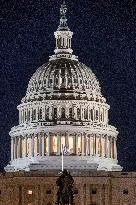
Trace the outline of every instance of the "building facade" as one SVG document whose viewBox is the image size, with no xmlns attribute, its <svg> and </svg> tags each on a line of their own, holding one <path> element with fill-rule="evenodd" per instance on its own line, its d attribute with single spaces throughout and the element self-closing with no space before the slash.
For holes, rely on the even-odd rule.
<svg viewBox="0 0 136 205">
<path fill-rule="evenodd" d="M 114 172 L 96 171 L 98 172 L 88 171 L 84 170 L 84 171 L 78 170 L 80 171 L 71 170 L 71 173 L 74 179 L 74 204 L 77 205 L 136 205 L 136 173 L 118 172 Z M 58 172 L 51 170 L 40 172 L 38 171 L 7 173 L 0 174 L 0 205 L 54 205 L 57 199 L 56 194 L 58 189 L 56 185 L 56 181 L 58 177 Z"/>
</svg>

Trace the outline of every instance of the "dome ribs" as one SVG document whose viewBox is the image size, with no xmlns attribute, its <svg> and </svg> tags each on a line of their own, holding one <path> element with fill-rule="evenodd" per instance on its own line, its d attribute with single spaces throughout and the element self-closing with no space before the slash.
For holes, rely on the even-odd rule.
<svg viewBox="0 0 136 205">
<path fill-rule="evenodd" d="M 26 97 L 21 100 L 25 99 L 25 102 L 30 101 L 34 101 L 39 99 L 40 101 L 43 99 L 79 99 L 77 100 L 84 99 L 94 99 L 94 93 L 97 99 L 98 99 L 102 97 L 100 89 L 98 80 L 97 79 L 93 73 L 90 68 L 83 64 L 78 61 L 73 60 L 69 59 L 61 58 L 62 59 L 57 59 L 50 61 L 46 64 L 43 65 L 39 68 L 37 70 L 33 75 L 29 82 L 28 88 L 27 90 Z"/>
</svg>

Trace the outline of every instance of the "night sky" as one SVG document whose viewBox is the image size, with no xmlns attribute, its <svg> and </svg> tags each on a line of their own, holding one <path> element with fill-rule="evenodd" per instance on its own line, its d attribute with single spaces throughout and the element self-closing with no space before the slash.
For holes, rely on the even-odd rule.
<svg viewBox="0 0 136 205">
<path fill-rule="evenodd" d="M 124 171 L 136 171 L 136 0 L 77 0 L 66 0 L 68 11 L 67 15 L 68 19 L 68 24 L 70 28 L 74 33 L 72 45 L 75 55 L 78 55 L 80 61 L 90 67 L 97 77 L 102 88 L 102 92 L 108 103 L 111 107 L 109 114 L 109 123 L 117 128 L 119 132 L 118 139 L 118 156 L 119 164 L 124 167 Z M 55 46 L 54 32 L 57 28 L 59 24 L 59 9 L 62 1 L 52 0 L 0 0 L 0 169 L 2 170 L 5 165 L 10 161 L 10 137 L 8 134 L 11 127 L 18 124 L 18 112 L 16 108 L 20 103 L 25 94 L 29 80 L 37 68 L 48 61 L 48 56 L 53 54 Z"/>
</svg>

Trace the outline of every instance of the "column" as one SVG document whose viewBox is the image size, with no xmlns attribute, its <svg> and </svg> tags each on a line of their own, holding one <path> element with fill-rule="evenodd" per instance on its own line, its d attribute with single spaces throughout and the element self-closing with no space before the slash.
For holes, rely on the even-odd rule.
<svg viewBox="0 0 136 205">
<path fill-rule="evenodd" d="M 102 135 L 100 133 L 100 157 L 102 157 Z"/>
<path fill-rule="evenodd" d="M 68 146 L 68 133 L 65 133 L 65 144 L 68 149 L 69 144 Z"/>
<path fill-rule="evenodd" d="M 61 146 L 60 148 L 61 145 L 60 136 L 57 132 L 57 155 L 60 156 Z"/>
<path fill-rule="evenodd" d="M 74 134 L 73 137 L 73 153 L 76 154 L 76 134 Z"/>
<path fill-rule="evenodd" d="M 93 109 L 93 121 L 95 121 L 95 108 L 94 105 L 92 111 Z"/>
<path fill-rule="evenodd" d="M 36 121 L 38 121 L 38 115 L 39 107 L 36 107 Z"/>
<path fill-rule="evenodd" d="M 42 118 L 44 122 L 45 120 L 45 107 L 43 103 L 42 108 Z"/>
<path fill-rule="evenodd" d="M 78 155 L 78 134 L 75 135 L 76 139 L 75 142 L 76 140 L 76 155 Z"/>
<path fill-rule="evenodd" d="M 117 160 L 117 149 L 116 138 L 114 136 L 114 159 Z"/>
<path fill-rule="evenodd" d="M 14 158 L 15 160 L 17 156 L 16 153 L 17 153 L 16 146 L 16 136 L 14 139 Z"/>
<path fill-rule="evenodd" d="M 42 141 L 41 139 L 42 143 L 42 156 L 46 155 L 45 154 L 44 152 L 45 150 L 45 137 L 43 132 L 42 135 Z"/>
<path fill-rule="evenodd" d="M 89 138 L 90 150 L 90 156 L 91 158 L 93 153 L 92 152 L 92 139 L 91 141 L 92 136 L 91 134 Z"/>
<path fill-rule="evenodd" d="M 34 156 L 37 156 L 37 134 L 34 134 Z"/>
<path fill-rule="evenodd" d="M 77 120 L 77 110 L 74 104 L 73 107 L 74 119 Z"/>
<path fill-rule="evenodd" d="M 96 142 L 95 148 L 96 146 L 96 157 L 98 157 L 98 135 L 96 133 L 95 138 L 96 136 L 95 144 Z"/>
<path fill-rule="evenodd" d="M 21 122 L 21 111 L 19 109 L 19 125 Z"/>
<path fill-rule="evenodd" d="M 88 154 L 89 149 L 88 142 L 88 136 L 87 133 L 85 138 L 86 140 L 86 147 L 85 145 L 86 149 L 86 157 Z"/>
<path fill-rule="evenodd" d="M 30 122 L 32 122 L 32 108 L 30 108 Z"/>
<path fill-rule="evenodd" d="M 41 157 L 42 153 L 42 144 L 41 143 L 42 133 L 40 133 L 38 134 L 39 144 L 39 154 Z"/>
<path fill-rule="evenodd" d="M 47 150 L 48 154 L 49 157 L 50 154 L 50 145 L 51 147 L 50 142 L 50 135 L 51 134 L 47 133 L 48 146 L 48 152 Z"/>
<path fill-rule="evenodd" d="M 25 135 L 24 144 L 24 157 L 28 156 L 27 155 L 27 135 Z"/>
<path fill-rule="evenodd" d="M 111 152 L 111 157 L 113 160 L 113 150 L 112 139 L 112 135 L 110 139 Z"/>
<path fill-rule="evenodd" d="M 14 140 L 15 139 L 11 138 L 11 162 L 14 158 Z"/>
<path fill-rule="evenodd" d="M 21 156 L 21 136 L 19 136 L 18 143 L 18 158 L 22 157 Z"/>
<path fill-rule="evenodd" d="M 111 140 L 110 142 L 111 136 L 108 137 L 108 142 L 109 154 L 109 158 L 111 158 Z"/>
<path fill-rule="evenodd" d="M 88 116 L 88 120 L 90 120 L 90 110 L 89 106 L 87 106 Z"/>
<path fill-rule="evenodd" d="M 50 104 L 49 111 L 49 119 L 52 120 L 52 106 Z"/>
<path fill-rule="evenodd" d="M 105 143 L 104 138 L 105 140 L 103 133 L 101 136 L 101 157 L 104 158 L 105 154 L 105 148 L 104 150 L 105 146 Z"/>
<path fill-rule="evenodd" d="M 81 107 L 81 120 L 84 120 L 84 109 L 85 108 Z"/>
<path fill-rule="evenodd" d="M 34 154 L 34 134 L 32 134 L 31 137 L 31 155 L 33 158 Z"/>
<path fill-rule="evenodd" d="M 84 145 L 84 134 L 82 132 L 82 156 L 86 155 L 85 154 Z"/>
<path fill-rule="evenodd" d="M 109 150 L 108 152 L 109 148 L 108 140 L 108 136 L 107 134 L 105 140 L 106 138 L 105 142 L 106 140 L 106 158 L 109 158 Z"/>
</svg>

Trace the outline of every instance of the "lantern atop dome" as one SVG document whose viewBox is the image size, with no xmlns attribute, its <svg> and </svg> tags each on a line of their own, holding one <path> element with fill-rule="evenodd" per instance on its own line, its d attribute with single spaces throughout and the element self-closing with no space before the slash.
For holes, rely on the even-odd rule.
<svg viewBox="0 0 136 205">
<path fill-rule="evenodd" d="M 60 13 L 60 23 L 56 32 L 54 32 L 54 33 L 56 40 L 56 47 L 54 51 L 55 53 L 55 55 L 50 56 L 50 61 L 59 58 L 65 58 L 74 60 L 78 60 L 78 57 L 74 55 L 72 55 L 73 51 L 71 47 L 71 42 L 73 34 L 73 32 L 71 32 L 68 26 L 67 21 L 66 15 L 67 9 L 65 2 L 64 0 L 62 6 L 61 4 Z"/>
</svg>

